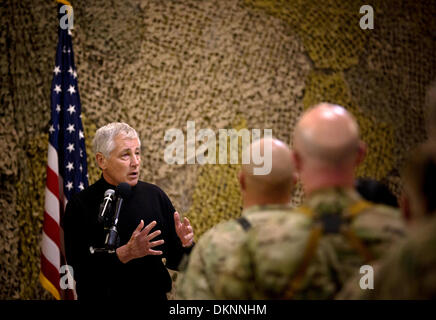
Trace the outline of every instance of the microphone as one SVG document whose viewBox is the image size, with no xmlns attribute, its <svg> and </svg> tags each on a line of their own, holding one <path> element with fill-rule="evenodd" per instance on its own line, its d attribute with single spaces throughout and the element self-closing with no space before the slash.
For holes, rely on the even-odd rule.
<svg viewBox="0 0 436 320">
<path fill-rule="evenodd" d="M 106 247 L 110 249 L 115 249 L 117 245 L 118 239 L 118 234 L 117 225 L 121 208 L 123 201 L 129 197 L 131 190 L 131 186 L 124 182 L 119 184 L 116 188 L 115 194 L 117 195 L 117 202 L 116 202 L 114 218 L 113 223 L 107 235 L 105 243 Z"/>
<path fill-rule="evenodd" d="M 109 212 L 110 214 L 112 207 L 112 201 L 114 200 L 115 196 L 115 191 L 112 189 L 107 189 L 104 194 L 104 199 L 100 206 L 100 209 L 98 217 L 98 222 L 102 223 L 105 219 L 105 215 Z"/>
</svg>

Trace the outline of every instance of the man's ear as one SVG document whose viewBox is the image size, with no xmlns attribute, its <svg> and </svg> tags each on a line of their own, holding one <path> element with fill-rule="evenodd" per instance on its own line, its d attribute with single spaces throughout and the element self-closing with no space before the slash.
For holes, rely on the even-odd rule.
<svg viewBox="0 0 436 320">
<path fill-rule="evenodd" d="M 365 142 L 361 141 L 359 141 L 359 147 L 356 160 L 356 166 L 360 165 L 364 160 L 366 156 L 367 150 L 367 146 Z"/>
<path fill-rule="evenodd" d="M 300 172 L 302 168 L 302 163 L 300 154 L 294 150 L 291 153 L 291 160 L 294 166 L 295 170 L 296 177 L 298 177 L 298 172 Z"/>
<path fill-rule="evenodd" d="M 412 219 L 412 216 L 410 206 L 410 202 L 409 198 L 406 194 L 404 190 L 403 190 L 400 197 L 399 202 L 400 209 L 402 213 L 403 217 L 406 221 L 406 222 L 410 223 Z"/>
<path fill-rule="evenodd" d="M 299 179 L 299 175 L 298 172 L 294 171 L 292 175 L 292 186 L 294 187 L 297 183 Z"/>
<path fill-rule="evenodd" d="M 290 159 L 292 167 L 292 186 L 295 186 L 299 178 L 299 174 L 297 170 L 296 165 L 295 156 L 293 151 L 291 151 L 290 154 Z"/>
<path fill-rule="evenodd" d="M 98 152 L 96 155 L 96 160 L 99 167 L 103 170 L 107 169 L 106 168 L 106 160 L 104 156 L 101 152 Z"/>
<path fill-rule="evenodd" d="M 238 174 L 238 178 L 241 190 L 244 191 L 246 190 L 246 186 L 245 177 L 242 171 L 241 170 Z"/>
</svg>

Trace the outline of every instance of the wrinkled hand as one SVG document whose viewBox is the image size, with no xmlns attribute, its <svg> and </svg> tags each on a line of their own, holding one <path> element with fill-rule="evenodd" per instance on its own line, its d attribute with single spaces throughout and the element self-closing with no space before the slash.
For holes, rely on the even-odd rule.
<svg viewBox="0 0 436 320">
<path fill-rule="evenodd" d="M 121 251 L 117 251 L 117 253 L 123 263 L 125 263 L 133 259 L 139 258 L 143 257 L 147 255 L 161 255 L 162 251 L 158 251 L 151 249 L 164 243 L 164 240 L 150 241 L 162 233 L 160 230 L 155 231 L 149 234 L 151 229 L 156 226 L 156 221 L 154 221 L 149 224 L 144 228 L 144 222 L 142 219 L 138 226 L 134 231 L 128 243 L 124 246 L 123 246 Z"/>
<path fill-rule="evenodd" d="M 182 224 L 179 213 L 175 211 L 174 216 L 175 226 L 176 232 L 182 243 L 183 248 L 184 247 L 188 247 L 192 245 L 193 244 L 194 236 L 193 229 L 189 221 L 185 216 Z"/>
</svg>

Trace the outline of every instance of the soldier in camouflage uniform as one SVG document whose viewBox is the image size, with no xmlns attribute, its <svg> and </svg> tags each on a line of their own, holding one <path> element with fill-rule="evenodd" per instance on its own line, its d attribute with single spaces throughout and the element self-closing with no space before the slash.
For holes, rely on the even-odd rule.
<svg viewBox="0 0 436 320">
<path fill-rule="evenodd" d="M 269 161 L 271 171 L 265 175 L 256 175 L 254 170 L 258 161 L 253 161 L 253 153 L 250 151 L 250 164 L 242 164 L 242 169 L 239 175 L 239 179 L 243 203 L 243 211 L 240 219 L 227 221 L 219 224 L 206 232 L 200 239 L 192 251 L 185 273 L 180 274 L 176 287 L 176 299 L 217 299 L 216 282 L 220 274 L 224 272 L 225 260 L 245 241 L 246 235 L 245 228 L 261 224 L 271 216 L 289 213 L 291 209 L 289 205 L 295 180 L 291 159 L 291 153 L 289 149 L 283 142 L 273 139 L 262 139 L 254 142 L 245 152 L 252 150 L 264 150 L 265 162 Z M 266 150 L 272 151 L 267 154 Z"/>
<path fill-rule="evenodd" d="M 271 215 L 262 223 L 252 227 L 247 233 L 247 237 L 243 245 L 237 248 L 227 260 L 217 284 L 217 296 L 222 299 L 333 299 L 347 280 L 362 266 L 380 257 L 387 252 L 390 246 L 404 235 L 404 226 L 399 213 L 396 209 L 387 206 L 373 204 L 364 200 L 354 189 L 354 169 L 363 159 L 365 152 L 365 145 L 360 141 L 358 126 L 354 119 L 344 108 L 328 104 L 321 104 L 306 112 L 297 124 L 294 139 L 294 162 L 307 197 L 302 206 L 290 213 Z"/>
<path fill-rule="evenodd" d="M 388 256 L 380 261 L 374 269 L 374 290 L 361 290 L 357 276 L 349 282 L 342 292 L 338 295 L 338 299 L 436 299 L 436 145 L 432 142 L 427 142 L 412 153 L 412 156 L 403 174 L 404 186 L 404 199 L 402 208 L 405 212 L 405 216 L 409 218 L 409 226 L 411 230 L 409 239 L 400 245 Z"/>
<path fill-rule="evenodd" d="M 401 245 L 388 256 L 374 273 L 375 278 L 374 289 L 370 290 L 360 291 L 359 299 L 436 299 L 436 217 L 426 220 L 421 225 L 420 230 L 415 229 L 408 240 Z"/>
<path fill-rule="evenodd" d="M 338 295 L 335 299 L 344 300 L 353 300 L 362 299 L 366 300 L 419 299 L 436 299 L 436 217 L 426 218 L 419 229 L 414 229 L 406 241 L 402 242 L 393 249 L 391 253 L 380 261 L 374 267 L 374 281 L 373 289 L 362 290 L 359 284 L 359 279 L 363 276 L 359 274 L 352 278 Z"/>
</svg>

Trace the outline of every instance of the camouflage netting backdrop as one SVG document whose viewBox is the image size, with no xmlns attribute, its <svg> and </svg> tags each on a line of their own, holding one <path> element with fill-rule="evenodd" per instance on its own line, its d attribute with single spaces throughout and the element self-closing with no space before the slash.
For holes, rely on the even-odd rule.
<svg viewBox="0 0 436 320">
<path fill-rule="evenodd" d="M 423 108 L 426 87 L 436 76 L 436 6 L 434 1 L 371 1 L 374 12 L 374 30 L 362 30 L 359 26 L 361 1 L 351 0 L 305 1 L 232 0 L 224 1 L 145 1 L 137 0 L 115 1 L 73 1 L 74 13 L 73 43 L 79 83 L 89 164 L 90 184 L 100 177 L 89 146 L 96 128 L 112 121 L 125 121 L 137 129 L 142 139 L 143 155 L 141 179 L 157 184 L 167 192 L 178 210 L 189 217 L 196 231 L 196 238 L 218 222 L 241 214 L 241 201 L 236 176 L 239 166 L 232 164 L 210 165 L 167 165 L 164 160 L 164 150 L 170 144 L 164 140 L 165 131 L 174 128 L 183 130 L 186 139 L 187 121 L 195 121 L 196 130 L 208 127 L 217 133 L 219 129 L 273 129 L 273 135 L 289 143 L 296 120 L 304 109 L 317 102 L 326 101 L 342 104 L 358 118 L 364 140 L 369 144 L 368 157 L 358 171 L 359 176 L 373 177 L 386 182 L 397 196 L 400 189 L 399 171 L 409 150 L 425 139 Z M 57 6 L 55 1 L 20 1 L 4 0 L 0 9 L 1 86 L 0 97 L 0 143 L 2 154 L 0 161 L 0 299 L 51 299 L 39 283 L 39 246 L 42 230 L 51 82 L 57 38 Z M 294 202 L 301 202 L 302 193 L 299 187 Z"/>
</svg>

